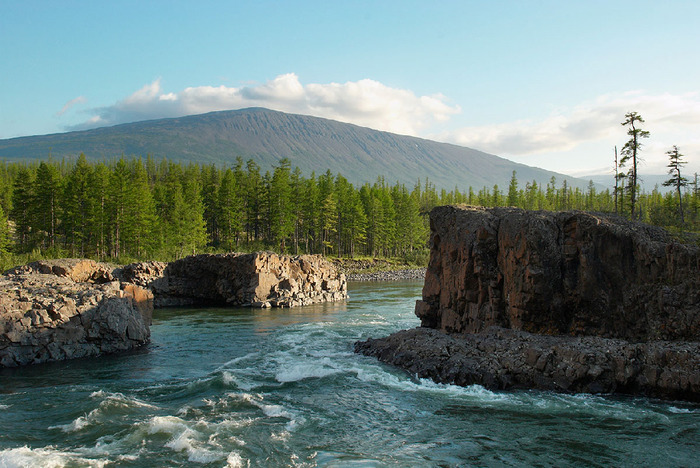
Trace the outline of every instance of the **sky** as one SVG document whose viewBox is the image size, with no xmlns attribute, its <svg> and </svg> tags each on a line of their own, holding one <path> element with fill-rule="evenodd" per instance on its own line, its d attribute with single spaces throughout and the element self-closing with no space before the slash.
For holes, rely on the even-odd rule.
<svg viewBox="0 0 700 468">
<path fill-rule="evenodd" d="M 70 1 L 0 0 L 0 139 L 62 132 L 143 120 L 250 107 L 260 107 L 333 119 L 377 129 L 471 147 L 522 163 L 575 176 L 613 173 L 614 149 L 626 143 L 625 113 L 636 111 L 646 120 L 642 127 L 651 133 L 642 150 L 642 174 L 666 174 L 667 152 L 676 144 L 687 161 L 686 173 L 700 172 L 700 1 L 555 0 L 365 1 L 241 1 Z"/>
</svg>

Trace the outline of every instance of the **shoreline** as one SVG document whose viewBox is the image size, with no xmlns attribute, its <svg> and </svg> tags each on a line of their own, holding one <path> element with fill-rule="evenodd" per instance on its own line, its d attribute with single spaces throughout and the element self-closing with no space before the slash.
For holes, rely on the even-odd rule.
<svg viewBox="0 0 700 468">
<path fill-rule="evenodd" d="M 426 268 L 419 268 L 415 269 L 390 270 L 364 273 L 346 273 L 346 277 L 347 281 L 360 282 L 400 281 L 403 280 L 424 280 L 426 271 Z"/>
</svg>

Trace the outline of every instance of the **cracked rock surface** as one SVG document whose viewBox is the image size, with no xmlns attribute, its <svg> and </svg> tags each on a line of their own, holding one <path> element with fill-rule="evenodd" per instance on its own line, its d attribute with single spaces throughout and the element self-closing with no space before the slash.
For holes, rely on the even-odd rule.
<svg viewBox="0 0 700 468">
<path fill-rule="evenodd" d="M 148 343 L 150 336 L 150 326 L 153 307 L 153 296 L 149 291 L 132 284 L 123 283 L 114 279 L 108 265 L 89 260 L 64 259 L 36 262 L 10 270 L 0 277 L 0 367 L 8 367 L 98 355 L 130 350 Z"/>
</svg>

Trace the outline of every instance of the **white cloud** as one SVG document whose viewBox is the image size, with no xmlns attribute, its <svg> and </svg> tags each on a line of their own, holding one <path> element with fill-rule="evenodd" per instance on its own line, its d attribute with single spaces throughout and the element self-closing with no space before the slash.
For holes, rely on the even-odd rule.
<svg viewBox="0 0 700 468">
<path fill-rule="evenodd" d="M 289 72 L 263 84 L 243 87 L 209 86 L 189 87 L 177 93 L 163 91 L 158 79 L 113 105 L 92 110 L 93 116 L 87 121 L 73 128 L 88 128 L 149 119 L 172 117 L 248 107 L 264 107 L 280 111 L 317 116 L 402 134 L 417 135 L 436 122 L 443 122 L 461 111 L 459 106 L 451 106 L 444 95 L 417 96 L 410 90 L 392 88 L 374 80 L 366 79 L 354 82 L 303 85 L 295 74 Z"/>
<path fill-rule="evenodd" d="M 79 96 L 75 98 L 70 100 L 63 106 L 61 110 L 56 113 L 56 116 L 61 116 L 65 114 L 69 109 L 78 104 L 86 102 L 88 100 L 83 96 Z"/>
<path fill-rule="evenodd" d="M 636 111 L 646 120 L 642 127 L 651 132 L 651 137 L 644 141 L 645 146 L 643 154 L 645 161 L 643 171 L 659 173 L 664 172 L 667 159 L 665 152 L 676 143 L 686 155 L 697 154 L 700 144 L 696 130 L 700 120 L 700 97 L 698 93 L 650 95 L 640 91 L 631 91 L 618 96 L 604 95 L 591 102 L 580 105 L 566 112 L 559 112 L 539 121 L 525 120 L 489 125 L 468 127 L 436 135 L 437 139 L 475 148 L 528 164 L 536 164 L 553 168 L 552 164 L 542 164 L 547 158 L 572 159 L 561 163 L 557 170 L 565 170 L 566 165 L 579 171 L 594 170 L 612 159 L 612 148 L 616 145 L 620 148 L 628 138 L 625 129 L 621 124 L 627 112 Z M 585 146 L 590 147 L 596 144 L 605 149 L 600 156 L 583 156 L 578 150 Z M 589 169 L 582 168 L 590 164 Z"/>
</svg>

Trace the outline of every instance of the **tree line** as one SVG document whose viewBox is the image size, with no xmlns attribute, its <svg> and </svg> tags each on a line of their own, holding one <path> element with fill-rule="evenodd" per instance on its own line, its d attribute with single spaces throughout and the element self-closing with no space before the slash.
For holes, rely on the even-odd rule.
<svg viewBox="0 0 700 468">
<path fill-rule="evenodd" d="M 618 192 L 598 189 L 591 181 L 585 191 L 553 178 L 544 186 L 530 180 L 522 185 L 514 171 L 508 187 L 438 190 L 429 180 L 418 181 L 411 189 L 400 183 L 389 184 L 381 176 L 373 184 L 353 185 L 341 174 L 325 173 L 306 177 L 286 159 L 264 172 L 254 161 L 238 159 L 229 167 L 189 163 L 123 158 L 110 162 L 90 163 L 82 154 L 74 161 L 46 161 L 27 163 L 0 162 L 0 253 L 37 257 L 76 256 L 123 262 L 138 259 L 168 260 L 199 252 L 270 250 L 292 254 L 317 253 L 346 256 L 400 257 L 420 264 L 427 259 L 428 212 L 437 205 L 461 203 L 484 206 L 510 206 L 539 210 L 581 210 L 612 213 L 622 211 Z M 635 217 L 654 224 L 700 230 L 700 196 L 697 173 L 692 183 L 683 186 L 684 197 L 680 201 L 685 218 L 679 218 L 677 192 L 661 193 L 656 187 L 651 193 L 635 192 Z"/>
</svg>

